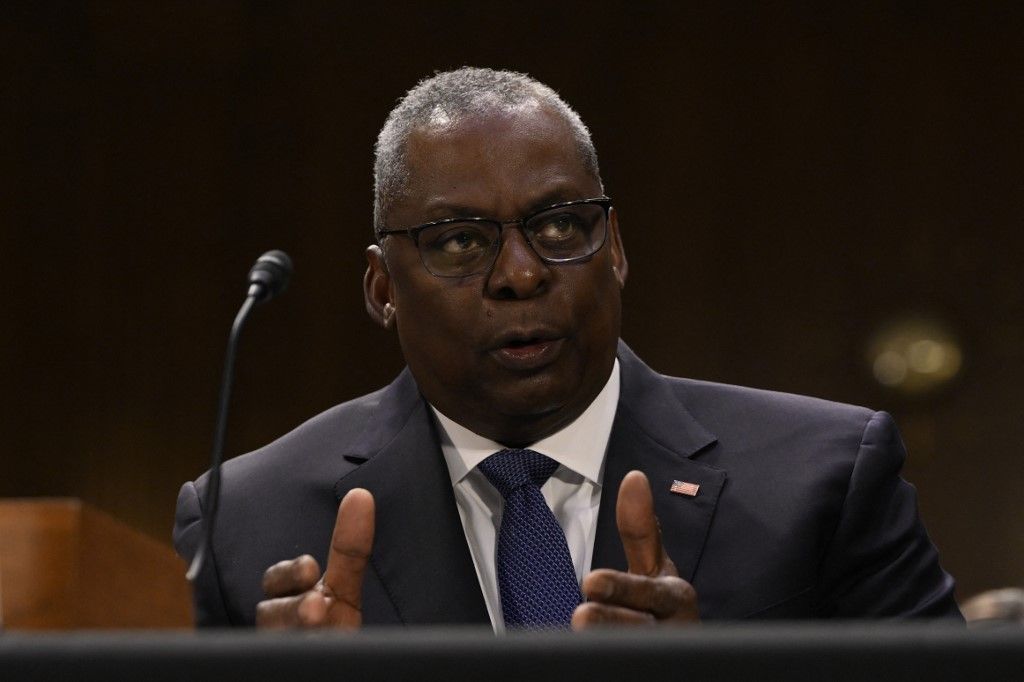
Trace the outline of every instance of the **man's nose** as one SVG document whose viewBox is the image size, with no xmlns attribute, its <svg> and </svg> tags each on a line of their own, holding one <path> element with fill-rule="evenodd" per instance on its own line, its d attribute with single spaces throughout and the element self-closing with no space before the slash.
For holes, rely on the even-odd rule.
<svg viewBox="0 0 1024 682">
<path fill-rule="evenodd" d="M 551 274 L 548 264 L 544 263 L 527 241 L 521 229 L 517 226 L 509 225 L 502 230 L 500 249 L 487 280 L 487 292 L 491 297 L 503 299 L 526 299 L 544 292 L 549 285 Z"/>
</svg>

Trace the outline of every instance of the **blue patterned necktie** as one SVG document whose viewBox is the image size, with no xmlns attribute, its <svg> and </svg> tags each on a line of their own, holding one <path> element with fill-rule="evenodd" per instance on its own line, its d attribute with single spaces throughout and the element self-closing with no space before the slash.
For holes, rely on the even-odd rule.
<svg viewBox="0 0 1024 682">
<path fill-rule="evenodd" d="M 478 465 L 479 469 L 502 495 L 505 502 L 497 543 L 497 574 L 504 621 L 508 628 L 539 628 L 568 627 L 573 611 L 581 602 L 581 594 L 564 533 L 543 497 L 539 487 L 558 469 L 558 463 L 539 453 L 525 449 L 506 449 L 488 457 Z"/>
</svg>

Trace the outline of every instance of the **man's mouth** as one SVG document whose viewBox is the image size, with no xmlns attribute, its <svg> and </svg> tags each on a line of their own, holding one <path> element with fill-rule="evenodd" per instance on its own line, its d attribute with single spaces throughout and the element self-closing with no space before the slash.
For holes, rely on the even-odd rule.
<svg viewBox="0 0 1024 682">
<path fill-rule="evenodd" d="M 509 335 L 500 339 L 491 352 L 492 356 L 505 368 L 517 371 L 525 371 L 534 370 L 548 364 L 556 358 L 561 348 L 563 342 L 562 338 L 549 334 L 537 334 Z"/>
</svg>

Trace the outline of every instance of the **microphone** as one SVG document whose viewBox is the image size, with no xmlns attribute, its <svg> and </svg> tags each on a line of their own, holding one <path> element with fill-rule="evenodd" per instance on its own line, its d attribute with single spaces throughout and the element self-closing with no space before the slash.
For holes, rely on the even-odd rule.
<svg viewBox="0 0 1024 682">
<path fill-rule="evenodd" d="M 220 470 L 223 457 L 227 419 L 237 342 L 242 328 L 250 312 L 256 304 L 272 299 L 286 289 L 293 270 L 292 261 L 287 254 L 279 250 L 271 250 L 260 256 L 248 273 L 249 288 L 245 299 L 236 315 L 229 335 L 221 384 L 211 465 L 203 507 L 205 515 L 200 542 L 185 577 L 191 582 L 195 581 L 212 547 L 213 531 L 217 511 L 220 483 Z"/>
<path fill-rule="evenodd" d="M 258 303 L 269 300 L 284 292 L 289 282 L 293 269 L 292 261 L 285 252 L 278 250 L 271 250 L 259 257 L 249 272 L 248 276 L 250 284 L 247 296 L 254 297 Z"/>
</svg>

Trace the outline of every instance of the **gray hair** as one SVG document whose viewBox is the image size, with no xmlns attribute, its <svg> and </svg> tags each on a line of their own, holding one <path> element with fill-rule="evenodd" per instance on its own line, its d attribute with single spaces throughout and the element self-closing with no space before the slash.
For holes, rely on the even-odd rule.
<svg viewBox="0 0 1024 682">
<path fill-rule="evenodd" d="M 569 126 L 586 169 L 600 183 L 597 155 L 589 131 L 576 112 L 549 87 L 523 73 L 470 67 L 463 67 L 456 70 L 438 73 L 422 80 L 405 95 L 390 113 L 378 136 L 375 147 L 374 182 L 374 231 L 384 227 L 383 220 L 390 203 L 405 191 L 409 176 L 405 148 L 410 134 L 418 128 L 434 125 L 449 125 L 467 116 L 497 112 L 513 112 L 540 105 L 560 115 Z"/>
</svg>

